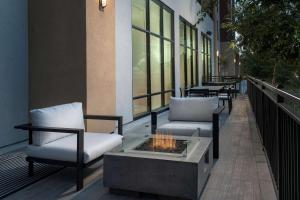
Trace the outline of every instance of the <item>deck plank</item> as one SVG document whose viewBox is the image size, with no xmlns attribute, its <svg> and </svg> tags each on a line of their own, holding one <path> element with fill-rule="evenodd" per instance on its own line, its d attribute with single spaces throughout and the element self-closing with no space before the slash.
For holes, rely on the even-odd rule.
<svg viewBox="0 0 300 200">
<path fill-rule="evenodd" d="M 254 117 L 249 104 L 247 97 L 243 96 L 239 96 L 233 103 L 234 107 L 230 116 L 226 120 L 222 115 L 222 127 L 220 133 L 220 159 L 216 161 L 208 181 L 201 197 L 202 200 L 275 200 L 276 197 L 265 155 L 258 135 Z M 98 164 L 86 172 L 85 187 L 81 192 L 75 193 L 75 173 L 74 169 L 65 169 L 58 173 L 20 191 L 8 197 L 7 199 L 30 199 L 34 200 L 41 199 L 45 200 L 52 199 L 60 199 L 65 200 L 74 199 L 78 200 L 82 199 L 101 200 L 121 200 L 154 199 L 149 197 L 129 196 L 122 196 L 110 194 L 107 189 L 103 187 L 102 180 L 102 163 Z M 144 135 L 150 133 L 149 121 L 139 127 L 134 127 L 133 131 L 124 132 L 126 137 L 130 133 L 136 136 L 144 137 Z"/>
<path fill-rule="evenodd" d="M 248 99 L 245 97 L 239 97 L 234 103 L 234 108 L 231 115 L 226 122 L 220 133 L 220 160 L 217 161 L 214 167 L 207 185 L 204 191 L 201 199 L 205 200 L 212 199 L 228 199 L 271 200 L 277 199 L 276 197 L 272 181 L 264 152 L 258 135 L 258 131 L 256 126 L 254 117 L 250 107 Z M 220 193 L 218 195 L 214 193 Z"/>
</svg>

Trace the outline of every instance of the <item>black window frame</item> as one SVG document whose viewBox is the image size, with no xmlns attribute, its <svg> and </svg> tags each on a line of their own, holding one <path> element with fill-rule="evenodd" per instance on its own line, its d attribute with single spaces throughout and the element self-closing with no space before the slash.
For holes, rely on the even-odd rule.
<svg viewBox="0 0 300 200">
<path fill-rule="evenodd" d="M 201 31 L 202 48 L 201 52 L 202 58 L 202 63 L 203 71 L 202 82 L 208 82 L 212 80 L 212 39 L 206 34 L 202 32 Z M 210 45 L 210 53 L 208 50 L 208 42 Z M 208 71 L 209 68 L 209 73 Z M 209 62 L 206 62 L 207 61 Z"/>
<path fill-rule="evenodd" d="M 133 116 L 134 120 L 136 120 L 146 116 L 150 114 L 152 110 L 152 97 L 157 95 L 161 95 L 161 107 L 166 106 L 165 97 L 166 94 L 171 93 L 171 96 L 175 96 L 175 49 L 174 18 L 174 11 L 164 3 L 158 0 L 145 0 L 146 4 L 146 29 L 136 26 L 132 24 L 132 30 L 137 30 L 142 32 L 146 34 L 146 54 L 147 59 L 146 63 L 147 73 L 147 95 L 133 96 L 132 101 L 132 108 Z M 151 93 L 151 60 L 150 53 L 151 51 L 150 46 L 151 46 L 150 39 L 152 35 L 160 39 L 161 67 L 161 92 Z M 171 66 L 172 90 L 165 90 L 165 86 L 164 53 L 164 41 L 167 41 L 171 43 Z M 160 8 L 160 33 L 158 34 L 150 31 L 150 1 L 156 3 Z M 171 39 L 164 37 L 164 22 L 163 13 L 165 9 L 171 16 Z M 147 111 L 136 115 L 134 113 L 134 101 L 140 99 L 144 99 L 142 98 L 147 98 Z"/>
<path fill-rule="evenodd" d="M 190 87 L 198 86 L 199 84 L 199 60 L 198 37 L 198 28 L 194 25 L 191 24 L 191 23 L 181 16 L 179 18 L 179 23 L 184 23 L 184 46 L 179 40 L 180 45 L 180 49 L 182 46 L 184 49 L 184 86 L 186 90 L 189 86 L 188 87 L 187 62 L 187 49 L 189 48 L 191 51 L 191 75 L 190 80 L 191 78 L 191 85 Z M 193 60 L 194 62 L 193 55 L 193 51 L 195 51 L 196 59 L 196 67 L 195 65 L 196 73 L 196 83 L 194 83 Z M 191 31 L 190 32 L 190 47 L 188 47 L 187 42 L 187 26 L 189 26 Z M 192 30 L 196 31 L 195 32 L 195 37 L 196 35 L 195 42 L 196 46 L 194 49 L 193 45 L 194 43 L 192 39 L 193 37 L 193 32 Z M 181 31 L 180 28 L 180 24 L 179 27 L 179 32 Z"/>
</svg>

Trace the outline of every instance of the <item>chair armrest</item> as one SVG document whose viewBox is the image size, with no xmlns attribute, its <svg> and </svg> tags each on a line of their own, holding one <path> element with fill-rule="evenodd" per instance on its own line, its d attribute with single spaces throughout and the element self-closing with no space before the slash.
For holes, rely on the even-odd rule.
<svg viewBox="0 0 300 200">
<path fill-rule="evenodd" d="M 118 134 L 122 135 L 123 133 L 123 118 L 122 116 L 118 116 L 102 115 L 86 115 L 85 114 L 84 119 L 97 120 L 102 120 L 117 121 L 118 123 Z"/>
<path fill-rule="evenodd" d="M 157 116 L 161 113 L 165 112 L 165 111 L 169 110 L 169 107 L 165 107 L 158 109 L 151 112 L 151 133 L 154 134 L 155 134 L 155 132 L 157 128 Z"/>
<path fill-rule="evenodd" d="M 32 126 L 31 122 L 27 124 L 24 124 L 15 126 L 14 128 L 17 129 L 24 130 L 28 130 L 29 134 L 29 144 L 32 144 L 32 135 L 33 131 L 47 132 L 52 133 L 50 132 L 61 133 L 72 133 L 77 135 L 77 162 L 79 166 L 83 165 L 84 140 L 84 129 L 78 129 L 66 128 L 50 127 Z"/>
<path fill-rule="evenodd" d="M 219 132 L 219 116 L 221 113 L 225 108 L 224 106 L 219 106 L 218 108 L 214 110 L 213 115 L 213 132 Z"/>
<path fill-rule="evenodd" d="M 213 115 L 218 115 L 226 108 L 224 106 L 220 106 L 214 110 Z"/>
<path fill-rule="evenodd" d="M 223 106 L 219 106 L 213 113 L 213 147 L 214 151 L 213 149 L 214 158 L 217 159 L 219 158 L 219 117 L 220 113 L 224 110 L 225 107 Z"/>
<path fill-rule="evenodd" d="M 32 126 L 32 124 L 28 123 L 29 124 L 24 124 L 15 126 L 14 128 L 16 129 L 32 131 L 48 132 L 63 133 L 68 133 L 79 134 L 85 130 L 81 129 L 66 128 L 52 127 L 46 127 L 36 126 Z"/>
</svg>

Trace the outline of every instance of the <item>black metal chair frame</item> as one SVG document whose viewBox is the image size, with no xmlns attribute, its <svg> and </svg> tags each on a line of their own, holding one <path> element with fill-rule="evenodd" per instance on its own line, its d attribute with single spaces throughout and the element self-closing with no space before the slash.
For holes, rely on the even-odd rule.
<svg viewBox="0 0 300 200">
<path fill-rule="evenodd" d="M 46 159 L 27 156 L 26 160 L 28 163 L 29 176 L 34 176 L 34 163 L 41 163 L 69 167 L 73 167 L 77 168 L 77 175 L 76 188 L 79 192 L 83 187 L 83 169 L 90 166 L 94 164 L 103 158 L 103 155 L 87 163 L 84 163 L 84 129 L 57 128 L 53 127 L 41 127 L 33 126 L 29 123 L 26 124 L 15 126 L 16 129 L 27 130 L 29 134 L 29 144 L 32 145 L 32 136 L 34 131 L 44 132 L 67 133 L 77 134 L 77 158 L 76 162 L 56 160 L 50 159 Z M 118 121 L 118 134 L 122 135 L 123 131 L 122 127 L 123 119 L 121 116 L 94 115 L 85 115 L 83 119 L 90 120 L 105 120 Z"/>
<path fill-rule="evenodd" d="M 236 80 L 232 82 L 203 82 L 202 84 L 205 86 L 221 86 L 221 85 L 226 87 L 230 87 L 232 86 L 234 87 L 230 89 L 232 90 L 230 91 L 234 98 L 236 98 L 238 93 L 240 92 L 240 81 L 238 80 Z M 239 85 L 239 89 L 237 89 L 237 84 Z"/>
<path fill-rule="evenodd" d="M 189 89 L 188 92 L 188 97 L 208 97 L 210 96 L 210 92 L 209 89 Z"/>
<path fill-rule="evenodd" d="M 180 88 L 180 97 L 184 97 L 188 96 L 189 92 L 189 89 L 191 88 Z"/>
<path fill-rule="evenodd" d="M 222 100 L 223 104 L 224 107 L 225 105 L 225 101 L 228 101 L 229 114 L 231 114 L 233 104 L 232 106 L 232 98 L 231 94 L 232 94 L 230 87 L 229 89 L 223 89 L 218 92 L 218 96 L 220 93 L 225 93 L 227 94 L 226 98 L 220 98 L 222 99 L 218 98 L 221 100 Z"/>
<path fill-rule="evenodd" d="M 224 110 L 224 106 L 219 106 L 213 113 L 212 117 L 213 127 L 213 155 L 214 159 L 218 159 L 219 157 L 219 116 L 222 112 Z M 156 134 L 157 126 L 158 115 L 164 112 L 169 110 L 169 107 L 164 107 L 151 112 L 151 132 L 152 134 Z"/>
<path fill-rule="evenodd" d="M 223 106 L 225 106 L 225 101 L 228 101 L 229 114 L 231 113 L 232 109 L 232 92 L 231 88 L 227 89 L 222 89 L 218 91 L 214 91 L 210 92 L 209 89 L 186 89 L 186 93 L 188 97 L 203 97 L 218 96 L 220 92 L 221 93 L 225 93 L 227 94 L 227 98 L 223 98 L 221 99 L 223 102 Z"/>
</svg>

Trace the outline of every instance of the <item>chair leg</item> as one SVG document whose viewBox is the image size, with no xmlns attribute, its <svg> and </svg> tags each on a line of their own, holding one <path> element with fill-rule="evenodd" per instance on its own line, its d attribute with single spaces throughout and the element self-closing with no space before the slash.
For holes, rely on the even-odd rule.
<svg viewBox="0 0 300 200">
<path fill-rule="evenodd" d="M 83 170 L 82 166 L 78 167 L 77 168 L 77 191 L 80 191 L 83 187 Z"/>
<path fill-rule="evenodd" d="M 223 100 L 223 106 L 225 106 L 225 100 L 223 98 L 222 102 Z"/>
<path fill-rule="evenodd" d="M 28 167 L 28 173 L 30 177 L 34 176 L 34 162 L 30 161 L 27 163 L 29 164 Z"/>
<path fill-rule="evenodd" d="M 232 108 L 232 99 L 229 99 L 228 104 L 229 110 L 229 114 L 231 114 Z"/>
</svg>

